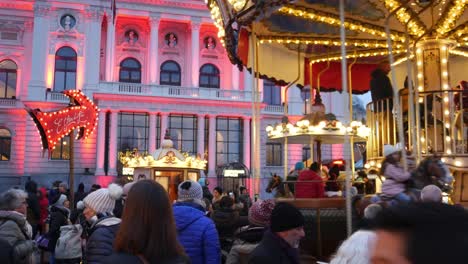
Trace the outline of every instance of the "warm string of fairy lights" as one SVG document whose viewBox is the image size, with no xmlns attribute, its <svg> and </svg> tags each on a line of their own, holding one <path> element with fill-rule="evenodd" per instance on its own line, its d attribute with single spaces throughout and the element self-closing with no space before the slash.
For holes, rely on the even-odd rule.
<svg viewBox="0 0 468 264">
<path fill-rule="evenodd" d="M 261 44 L 267 43 L 290 44 L 299 44 L 314 45 L 337 46 L 341 46 L 341 41 L 337 38 L 302 37 L 296 36 L 257 36 Z M 357 40 L 349 39 L 345 42 L 345 46 L 350 46 L 370 48 L 387 48 L 388 46 L 386 41 L 382 40 L 356 39 Z M 403 47 L 403 45 L 397 42 L 393 47 L 398 49 Z"/>
<path fill-rule="evenodd" d="M 240 11 L 246 4 L 247 1 L 248 3 L 248 0 L 228 0 L 228 1 L 231 5 L 236 11 Z"/>
<path fill-rule="evenodd" d="M 450 52 L 448 53 L 452 54 L 465 57 L 468 57 L 468 52 L 463 51 L 454 49 L 452 49 L 448 51 Z"/>
<path fill-rule="evenodd" d="M 351 58 L 361 58 L 375 56 L 381 56 L 388 55 L 388 50 L 373 50 L 375 51 L 370 51 L 358 52 L 346 55 L 346 58 L 350 59 Z M 339 55 L 335 56 L 330 56 L 312 59 L 311 58 L 310 63 L 317 63 L 321 62 L 332 61 L 341 60 L 343 56 Z M 394 49 L 393 54 L 400 54 L 405 52 L 405 50 L 401 49 L 403 50 L 395 50 Z"/>
<path fill-rule="evenodd" d="M 209 5 L 210 13 L 211 13 L 211 17 L 214 23 L 218 30 L 218 38 L 223 46 L 225 45 L 224 43 L 225 33 L 223 21 L 221 14 L 221 11 L 219 7 L 216 2 L 217 1 L 212 0 Z M 205 3 L 208 4 L 208 0 L 205 0 Z"/>
<path fill-rule="evenodd" d="M 277 11 L 280 13 L 291 15 L 314 21 L 328 24 L 333 25 L 340 25 L 340 21 L 339 17 L 334 15 L 312 9 L 302 9 L 289 6 L 283 6 Z M 349 30 L 362 32 L 381 37 L 387 37 L 384 29 L 380 27 L 367 23 L 356 21 L 348 18 L 344 24 L 345 28 Z M 396 32 L 392 32 L 391 35 L 392 40 L 401 42 L 405 41 L 405 36 L 401 33 Z"/>
<path fill-rule="evenodd" d="M 455 26 L 456 22 L 458 19 L 464 12 L 468 4 L 468 0 L 453 0 L 447 4 L 446 10 L 442 16 L 440 18 L 437 23 L 435 27 L 436 28 L 436 32 L 441 36 L 445 35 L 447 33 Z"/>
<path fill-rule="evenodd" d="M 396 13 L 396 17 L 402 24 L 406 25 L 406 23 L 410 34 L 418 36 L 418 37 L 425 33 L 425 27 L 423 24 L 410 8 L 405 7 L 401 7 Z M 401 5 L 402 4 L 398 1 L 394 0 L 385 0 L 385 6 L 388 10 L 390 12 L 394 11 L 395 9 L 400 7 Z"/>
</svg>

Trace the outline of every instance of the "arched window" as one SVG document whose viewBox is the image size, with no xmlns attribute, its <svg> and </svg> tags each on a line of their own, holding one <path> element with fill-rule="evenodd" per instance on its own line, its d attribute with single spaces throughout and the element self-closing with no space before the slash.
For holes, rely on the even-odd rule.
<svg viewBox="0 0 468 264">
<path fill-rule="evenodd" d="M 179 64 L 173 61 L 170 60 L 165 62 L 161 65 L 160 76 L 160 83 L 161 85 L 165 85 L 180 86 L 181 84 L 181 70 Z"/>
<path fill-rule="evenodd" d="M 76 51 L 69 47 L 62 47 L 56 52 L 55 59 L 54 89 L 54 91 L 60 91 L 74 89 L 76 88 L 77 60 L 77 56 Z"/>
<path fill-rule="evenodd" d="M 17 66 L 14 61 L 9 60 L 5 60 L 0 62 L 0 98 L 15 98 L 16 94 L 16 90 L 17 70 Z"/>
<path fill-rule="evenodd" d="M 200 68 L 199 85 L 200 87 L 213 88 L 220 88 L 220 72 L 218 68 L 215 65 L 211 64 L 205 64 Z"/>
<path fill-rule="evenodd" d="M 119 82 L 134 83 L 141 83 L 141 66 L 140 62 L 133 58 L 127 58 L 120 63 Z"/>
<path fill-rule="evenodd" d="M 11 148 L 11 134 L 9 130 L 5 128 L 0 128 L 0 160 L 2 161 L 6 161 L 10 160 Z"/>
</svg>

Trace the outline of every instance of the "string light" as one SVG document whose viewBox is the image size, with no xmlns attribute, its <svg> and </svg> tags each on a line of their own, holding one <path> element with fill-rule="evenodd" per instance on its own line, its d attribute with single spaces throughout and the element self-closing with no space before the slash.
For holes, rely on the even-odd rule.
<svg viewBox="0 0 468 264">
<path fill-rule="evenodd" d="M 450 52 L 448 53 L 452 54 L 465 57 L 468 57 L 468 52 L 463 51 L 454 49 L 452 49 L 448 51 Z"/>
<path fill-rule="evenodd" d="M 407 25 L 410 34 L 418 36 L 418 37 L 424 34 L 425 30 L 426 30 L 424 25 L 417 15 L 412 11 L 412 9 L 404 7 L 402 7 L 396 12 L 396 16 L 399 21 L 403 24 Z M 391 12 L 400 7 L 401 4 L 400 1 L 392 0 L 385 0 L 385 5 L 387 9 Z"/>
<path fill-rule="evenodd" d="M 280 8 L 278 12 L 283 14 L 295 16 L 314 21 L 332 25 L 340 25 L 340 20 L 338 16 L 312 9 L 302 9 L 292 6 L 287 5 Z M 351 19 L 347 19 L 344 23 L 345 28 L 349 30 L 362 32 L 370 34 L 375 36 L 386 37 L 385 29 L 371 24 L 358 21 Z M 406 37 L 402 34 L 397 32 L 392 32 L 391 35 L 392 40 L 404 42 Z"/>
<path fill-rule="evenodd" d="M 367 50 L 369 51 L 364 51 L 351 54 L 347 54 L 346 58 L 359 58 L 375 56 L 381 56 L 388 55 L 388 50 L 372 50 L 374 51 Z M 341 60 L 342 58 L 341 56 L 337 55 L 333 55 L 331 56 L 325 56 L 317 58 L 313 58 L 309 61 L 312 63 L 316 63 L 328 61 L 332 61 Z M 404 50 L 394 50 L 393 53 L 396 54 L 404 53 L 406 51 Z"/>
<path fill-rule="evenodd" d="M 447 33 L 455 26 L 456 22 L 460 16 L 464 13 L 465 9 L 467 6 L 468 0 L 455 0 L 449 2 L 445 12 L 439 19 L 435 26 L 436 30 L 436 31 L 440 36 L 444 36 Z"/>
<path fill-rule="evenodd" d="M 257 36 L 261 44 L 271 43 L 286 44 L 293 43 L 297 44 L 316 45 L 341 46 L 341 40 L 338 38 L 331 38 L 309 37 L 287 36 Z M 380 40 L 358 39 L 348 39 L 345 43 L 346 46 L 351 46 L 371 48 L 387 48 L 388 46 L 386 41 Z M 398 43 L 392 46 L 399 49 L 403 47 L 403 45 Z"/>
</svg>

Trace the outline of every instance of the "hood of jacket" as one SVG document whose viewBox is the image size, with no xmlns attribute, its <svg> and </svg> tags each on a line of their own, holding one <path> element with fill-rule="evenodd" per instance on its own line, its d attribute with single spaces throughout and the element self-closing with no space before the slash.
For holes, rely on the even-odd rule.
<svg viewBox="0 0 468 264">
<path fill-rule="evenodd" d="M 238 238 L 243 241 L 250 243 L 259 243 L 262 239 L 263 235 L 266 230 L 266 228 L 265 227 L 253 226 L 249 226 L 247 227 L 242 228 L 238 231 L 241 231 L 235 236 Z"/>
<path fill-rule="evenodd" d="M 174 216 L 176 220 L 176 223 L 177 231 L 181 232 L 180 231 L 185 229 L 193 223 L 197 221 L 199 219 L 203 217 L 206 217 L 204 213 L 198 209 L 194 207 L 185 205 L 175 204 L 173 207 Z"/>
<path fill-rule="evenodd" d="M 29 234 L 28 225 L 25 216 L 15 211 L 8 211 L 0 210 L 0 225 L 1 225 L 8 221 L 12 221 L 16 223 L 21 230 L 22 230 L 24 234 Z"/>
</svg>

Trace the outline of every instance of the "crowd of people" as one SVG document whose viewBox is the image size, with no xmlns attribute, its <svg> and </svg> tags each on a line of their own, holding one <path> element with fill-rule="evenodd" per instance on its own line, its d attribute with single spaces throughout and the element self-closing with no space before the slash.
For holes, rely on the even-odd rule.
<svg viewBox="0 0 468 264">
<path fill-rule="evenodd" d="M 252 201 L 245 187 L 225 192 L 218 186 L 210 193 L 207 180 L 203 178 L 198 181 L 187 180 L 178 185 L 178 201 L 171 201 L 165 189 L 156 181 L 144 179 L 122 185 L 114 183 L 104 188 L 95 184 L 89 192 L 85 192 L 83 183 L 79 185 L 78 190 L 74 195 L 76 202 L 70 204 L 70 191 L 65 183 L 56 182 L 50 190 L 39 188 L 32 180 L 26 183 L 25 190 L 12 189 L 0 194 L 0 258 L 3 263 L 136 263 L 193 264 L 246 263 L 254 264 L 271 263 L 301 263 L 300 240 L 305 237 L 303 213 L 291 204 L 272 199 Z M 421 202 L 403 203 L 386 208 L 377 204 L 371 204 L 364 211 L 364 216 L 357 232 L 344 241 L 330 261 L 331 264 L 350 263 L 464 263 L 468 257 L 468 253 L 462 249 L 468 246 L 468 213 L 460 207 L 443 204 L 441 192 L 436 186 L 428 186 L 421 191 Z M 445 254 L 440 248 L 448 250 L 447 243 L 454 247 Z M 296 192 L 304 191 L 299 188 Z"/>
</svg>

